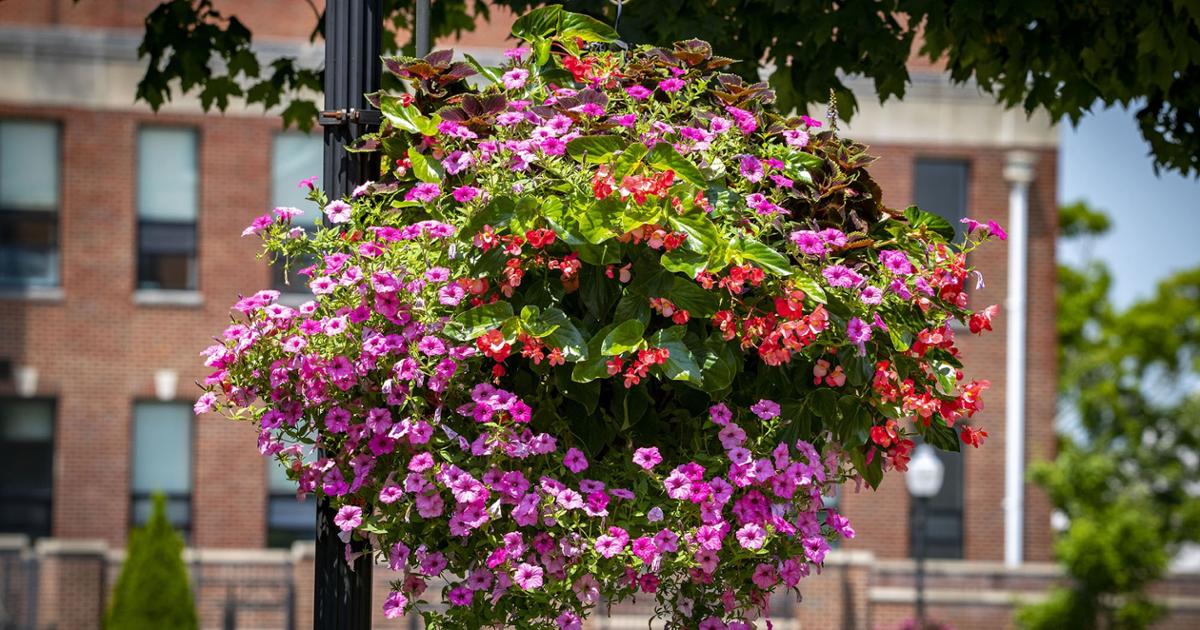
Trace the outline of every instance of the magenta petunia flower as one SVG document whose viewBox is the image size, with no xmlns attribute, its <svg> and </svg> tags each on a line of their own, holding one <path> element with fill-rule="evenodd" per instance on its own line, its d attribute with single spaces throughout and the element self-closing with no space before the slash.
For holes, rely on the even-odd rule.
<svg viewBox="0 0 1200 630">
<path fill-rule="evenodd" d="M 650 470 L 658 464 L 662 462 L 662 457 L 657 447 L 638 448 L 633 455 L 633 462 L 639 466 L 646 470 Z"/>
<path fill-rule="evenodd" d="M 867 305 L 879 305 L 882 301 L 883 293 L 879 288 L 872 286 L 865 286 L 860 293 L 860 300 Z"/>
<path fill-rule="evenodd" d="M 339 509 L 334 519 L 335 524 L 344 532 L 351 531 L 363 523 L 362 507 L 347 505 Z"/>
<path fill-rule="evenodd" d="M 760 549 L 766 541 L 766 531 L 759 525 L 755 523 L 748 523 L 742 527 L 737 531 L 735 536 L 741 546 L 746 549 L 753 550 Z"/>
<path fill-rule="evenodd" d="M 832 287 L 845 288 L 855 287 L 863 282 L 863 277 L 847 267 L 842 265 L 832 265 L 822 269 L 822 274 Z"/>
<path fill-rule="evenodd" d="M 522 563 L 517 566 L 513 576 L 513 581 L 524 590 L 534 590 L 540 588 L 543 584 L 544 569 L 539 566 L 527 563 Z"/>
<path fill-rule="evenodd" d="M 331 223 L 336 224 L 344 223 L 350 220 L 352 209 L 350 205 L 341 200 L 334 200 L 327 204 L 324 209 L 325 214 Z"/>
<path fill-rule="evenodd" d="M 576 448 L 571 447 L 566 453 L 563 459 L 563 465 L 574 473 L 578 473 L 588 468 L 588 462 L 583 452 Z"/>
<path fill-rule="evenodd" d="M 437 198 L 441 193 L 440 187 L 436 184 L 423 182 L 418 184 L 408 191 L 405 196 L 405 201 L 418 201 L 427 203 Z"/>
<path fill-rule="evenodd" d="M 751 411 L 761 419 L 768 420 L 777 417 L 780 412 L 780 407 L 776 402 L 766 399 L 761 399 L 751 407 Z"/>
<path fill-rule="evenodd" d="M 633 85 L 626 88 L 626 93 L 632 98 L 636 100 L 643 100 L 649 97 L 652 92 L 648 89 L 640 85 Z"/>
<path fill-rule="evenodd" d="M 661 90 L 666 93 L 672 93 L 677 92 L 683 88 L 685 84 L 684 81 L 678 78 L 672 77 L 659 82 L 658 87 Z"/>
<path fill-rule="evenodd" d="M 504 87 L 511 90 L 518 89 L 524 86 L 529 76 L 529 71 L 522 68 L 515 68 L 503 74 L 501 78 Z"/>
<path fill-rule="evenodd" d="M 808 230 L 797 230 L 790 233 L 790 240 L 795 244 L 803 254 L 811 256 L 824 256 L 827 252 L 827 247 L 825 242 L 816 231 Z"/>
</svg>

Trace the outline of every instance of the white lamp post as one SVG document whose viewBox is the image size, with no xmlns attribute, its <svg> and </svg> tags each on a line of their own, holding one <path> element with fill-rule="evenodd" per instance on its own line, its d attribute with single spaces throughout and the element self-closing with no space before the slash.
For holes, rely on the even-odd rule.
<svg viewBox="0 0 1200 630">
<path fill-rule="evenodd" d="M 917 565 L 916 574 L 916 608 L 917 628 L 922 630 L 926 627 L 924 605 L 924 575 L 926 528 L 925 524 L 927 507 L 929 499 L 938 494 L 943 484 L 944 466 L 935 454 L 933 447 L 922 443 L 915 450 L 915 454 L 909 464 L 905 479 L 909 493 L 917 501 L 914 526 L 917 531 L 915 546 L 915 552 Z"/>
</svg>

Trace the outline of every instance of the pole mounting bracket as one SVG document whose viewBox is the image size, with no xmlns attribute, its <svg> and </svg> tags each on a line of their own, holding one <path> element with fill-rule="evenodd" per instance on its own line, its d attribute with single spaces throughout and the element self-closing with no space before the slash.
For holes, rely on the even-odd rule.
<svg viewBox="0 0 1200 630">
<path fill-rule="evenodd" d="M 381 125 L 381 113 L 376 110 L 362 110 L 354 108 L 349 109 L 327 110 L 320 111 L 317 121 L 320 126 L 338 126 L 351 124 L 362 125 Z"/>
</svg>

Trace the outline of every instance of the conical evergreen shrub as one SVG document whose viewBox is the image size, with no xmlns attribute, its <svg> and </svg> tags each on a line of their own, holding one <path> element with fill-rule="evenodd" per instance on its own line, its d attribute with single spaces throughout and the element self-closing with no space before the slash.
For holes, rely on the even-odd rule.
<svg viewBox="0 0 1200 630">
<path fill-rule="evenodd" d="M 154 496 L 153 512 L 146 525 L 131 532 L 125 561 L 112 597 L 105 622 L 105 630 L 194 630 L 199 626 L 183 555 L 184 542 L 168 521 L 164 496 L 160 493 Z"/>
</svg>

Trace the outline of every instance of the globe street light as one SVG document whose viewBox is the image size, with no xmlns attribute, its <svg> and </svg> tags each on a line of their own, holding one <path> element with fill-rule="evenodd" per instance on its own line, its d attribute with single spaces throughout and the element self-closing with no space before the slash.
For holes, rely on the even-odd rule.
<svg viewBox="0 0 1200 630">
<path fill-rule="evenodd" d="M 933 448 L 927 444 L 921 444 L 915 449 L 915 453 L 909 464 L 905 479 L 909 494 L 916 499 L 916 509 L 914 523 L 917 533 L 915 544 L 915 552 L 917 565 L 916 574 L 916 611 L 917 627 L 922 630 L 926 627 L 924 605 L 924 574 L 926 531 L 925 519 L 929 499 L 938 494 L 943 484 L 944 466 L 935 453 Z"/>
</svg>

